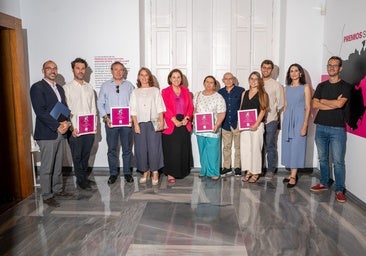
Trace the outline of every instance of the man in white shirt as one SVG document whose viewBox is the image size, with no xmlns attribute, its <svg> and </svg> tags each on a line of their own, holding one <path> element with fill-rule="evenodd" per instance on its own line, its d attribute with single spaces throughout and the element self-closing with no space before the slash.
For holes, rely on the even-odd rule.
<svg viewBox="0 0 366 256">
<path fill-rule="evenodd" d="M 73 126 L 71 134 L 68 139 L 71 151 L 75 176 L 77 185 L 82 189 L 87 190 L 91 190 L 91 184 L 96 183 L 88 179 L 88 162 L 93 145 L 97 128 L 96 125 L 96 116 L 97 112 L 95 94 L 93 87 L 88 83 L 84 81 L 85 72 L 88 65 L 84 59 L 78 58 L 71 62 L 72 71 L 74 75 L 74 80 L 64 86 L 66 101 L 71 111 L 71 121 Z M 94 130 L 90 131 L 92 133 L 85 133 L 78 130 L 78 124 L 77 120 L 79 115 L 88 115 L 90 114 L 94 115 Z"/>
<path fill-rule="evenodd" d="M 269 60 L 264 60 L 261 64 L 261 71 L 262 77 L 264 81 L 264 86 L 265 90 L 268 95 L 269 99 L 269 110 L 267 111 L 267 115 L 265 123 L 265 141 L 264 146 L 265 154 L 267 157 L 267 164 L 266 179 L 270 180 L 273 176 L 277 166 L 278 159 L 277 144 L 277 140 L 279 120 L 280 113 L 284 106 L 284 94 L 283 87 L 277 81 L 270 77 L 274 67 L 273 61 Z"/>
</svg>

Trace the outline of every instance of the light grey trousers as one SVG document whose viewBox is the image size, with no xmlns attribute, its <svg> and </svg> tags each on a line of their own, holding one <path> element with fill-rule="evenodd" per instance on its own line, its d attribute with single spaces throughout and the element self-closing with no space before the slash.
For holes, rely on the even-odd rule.
<svg viewBox="0 0 366 256">
<path fill-rule="evenodd" d="M 57 140 L 38 140 L 37 142 L 40 148 L 41 161 L 41 165 L 39 170 L 41 190 L 43 199 L 44 200 L 48 199 L 53 197 L 53 193 L 61 192 L 63 190 L 62 173 L 63 154 L 64 150 L 64 144 L 65 140 L 63 136 L 59 134 Z"/>
</svg>

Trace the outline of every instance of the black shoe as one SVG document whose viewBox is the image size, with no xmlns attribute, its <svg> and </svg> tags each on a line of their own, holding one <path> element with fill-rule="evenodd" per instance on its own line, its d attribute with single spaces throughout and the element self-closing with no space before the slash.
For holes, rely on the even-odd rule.
<svg viewBox="0 0 366 256">
<path fill-rule="evenodd" d="M 284 178 L 283 181 L 284 183 L 288 183 L 290 180 L 290 178 Z M 298 179 L 298 175 L 296 175 L 296 182 Z"/>
<path fill-rule="evenodd" d="M 131 174 L 125 174 L 124 177 L 126 181 L 126 182 L 130 183 L 134 182 L 134 180 Z"/>
<path fill-rule="evenodd" d="M 62 191 L 60 192 L 54 193 L 54 196 L 59 197 L 70 197 L 74 195 L 73 193 L 65 192 L 66 191 Z"/>
<path fill-rule="evenodd" d="M 241 176 L 242 172 L 240 168 L 236 168 L 234 169 L 235 175 L 236 176 Z"/>
<path fill-rule="evenodd" d="M 52 207 L 60 207 L 60 204 L 53 198 L 49 198 L 42 201 L 44 202 L 44 203 Z"/>
<path fill-rule="evenodd" d="M 77 185 L 82 189 L 87 191 L 91 191 L 92 189 L 88 181 L 86 179 L 85 181 L 79 182 L 77 182 Z"/>
<path fill-rule="evenodd" d="M 88 179 L 87 178 L 87 183 L 88 181 L 89 185 L 96 185 L 96 182 L 92 180 Z"/>
<path fill-rule="evenodd" d="M 292 188 L 296 186 L 298 179 L 297 174 L 295 178 L 293 177 L 288 178 L 290 179 L 294 179 L 295 181 L 295 183 L 293 184 L 288 183 L 287 186 L 287 188 Z"/>
<path fill-rule="evenodd" d="M 117 178 L 117 176 L 115 175 L 111 175 L 108 180 L 108 184 L 114 184 L 116 182 Z"/>
<path fill-rule="evenodd" d="M 230 174 L 232 171 L 230 167 L 230 169 L 226 168 L 224 168 L 220 171 L 220 175 L 224 177 L 225 176 L 228 174 Z"/>
</svg>

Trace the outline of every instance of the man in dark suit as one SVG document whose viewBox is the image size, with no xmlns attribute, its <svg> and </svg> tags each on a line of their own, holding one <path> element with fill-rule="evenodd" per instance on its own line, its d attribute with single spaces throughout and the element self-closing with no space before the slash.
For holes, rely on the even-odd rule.
<svg viewBox="0 0 366 256">
<path fill-rule="evenodd" d="M 62 172 L 62 168 L 65 134 L 68 130 L 70 126 L 70 122 L 66 120 L 59 121 L 50 115 L 51 110 L 52 110 L 58 101 L 66 105 L 64 89 L 59 85 L 55 83 L 55 79 L 57 75 L 57 64 L 50 60 L 43 63 L 42 73 L 44 74 L 44 78 L 31 86 L 30 93 L 33 109 L 36 115 L 36 121 L 34 133 L 34 137 L 40 147 L 41 157 L 41 165 L 39 170 L 40 176 L 40 182 L 43 200 L 43 202 L 49 205 L 49 206 L 58 207 L 59 203 L 55 200 L 55 196 L 70 196 L 71 194 L 63 191 Z"/>
</svg>

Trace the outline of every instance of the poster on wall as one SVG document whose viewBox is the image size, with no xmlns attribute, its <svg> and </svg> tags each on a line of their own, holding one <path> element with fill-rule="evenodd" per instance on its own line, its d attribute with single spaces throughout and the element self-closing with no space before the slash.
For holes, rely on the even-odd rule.
<svg viewBox="0 0 366 256">
<path fill-rule="evenodd" d="M 95 84 L 96 88 L 100 88 L 102 84 L 106 81 L 111 79 L 112 78 L 111 71 L 111 64 L 117 61 L 121 62 L 126 68 L 124 75 L 126 79 L 129 69 L 127 67 L 128 62 L 129 64 L 129 60 L 121 57 L 111 56 L 95 56 L 94 59 L 94 68 Z"/>
<path fill-rule="evenodd" d="M 330 56 L 335 55 L 340 56 L 343 60 L 342 65 L 341 78 L 352 85 L 351 94 L 346 106 L 347 132 L 366 138 L 366 108 L 365 106 L 366 92 L 366 28 L 363 21 L 362 23 L 357 19 L 349 19 L 347 24 L 339 22 L 338 24 L 330 23 L 330 31 L 338 31 L 341 33 L 335 33 L 329 34 L 327 38 L 325 38 L 325 48 L 327 49 L 326 62 Z M 328 79 L 328 74 L 323 74 L 321 80 L 323 81 Z"/>
<path fill-rule="evenodd" d="M 366 138 L 365 104 L 363 99 L 366 99 L 366 51 L 365 47 L 366 33 L 366 28 L 363 30 L 358 30 L 350 34 L 343 37 L 343 44 L 352 44 L 351 49 L 343 60 L 341 78 L 352 85 L 351 95 L 346 109 L 348 115 L 347 122 L 347 132 Z"/>
</svg>

